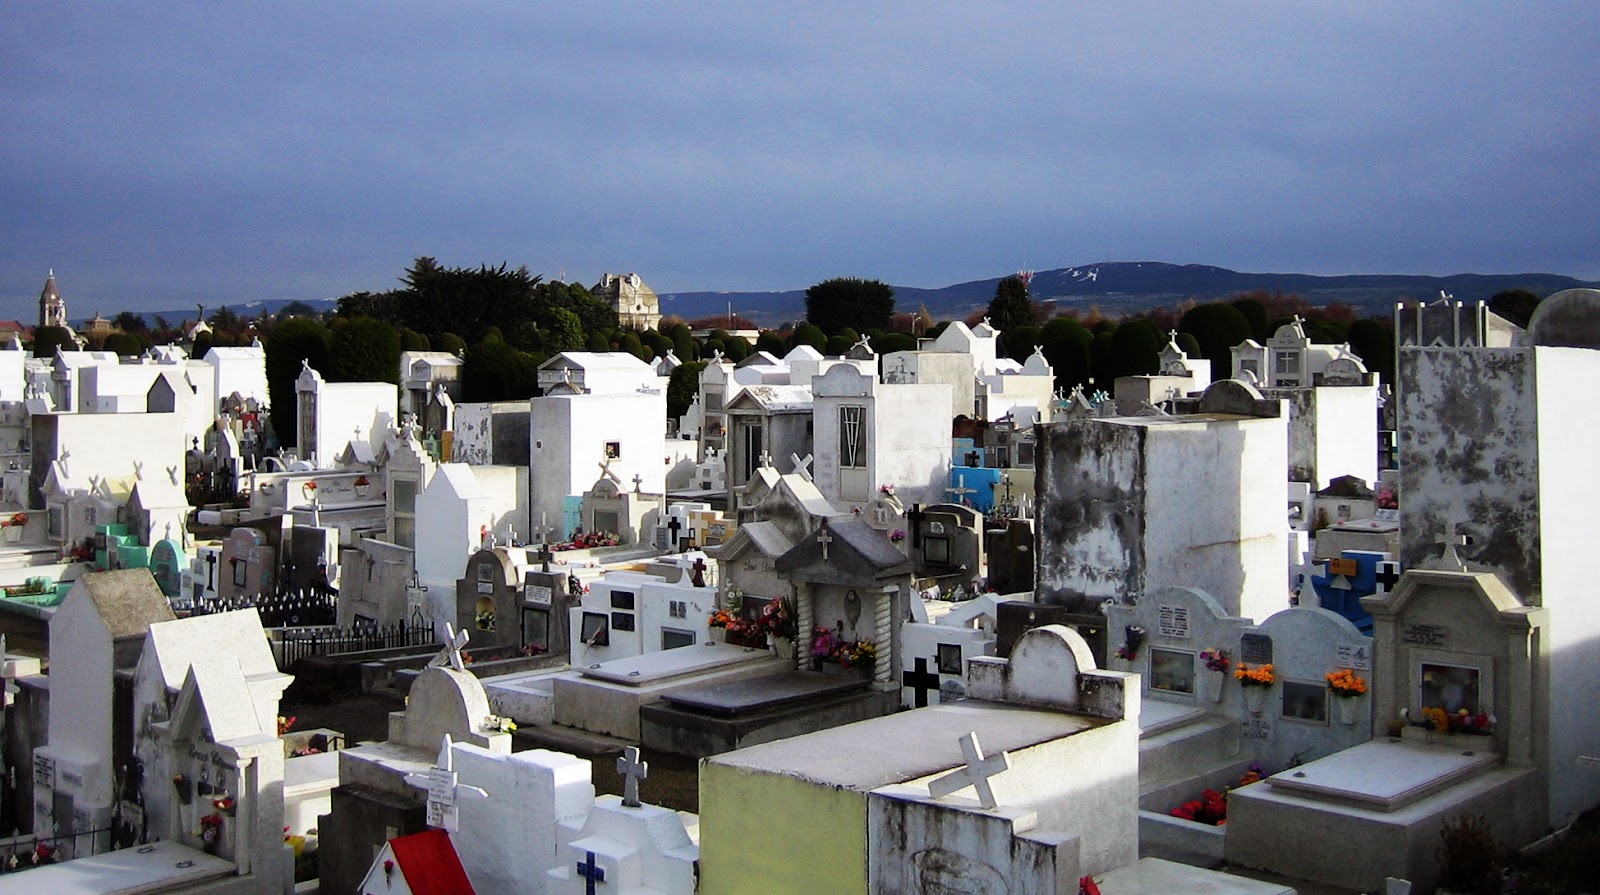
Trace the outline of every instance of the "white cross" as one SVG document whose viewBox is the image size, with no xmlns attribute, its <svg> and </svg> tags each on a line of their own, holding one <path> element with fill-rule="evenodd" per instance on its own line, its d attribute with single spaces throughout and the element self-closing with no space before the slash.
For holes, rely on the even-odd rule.
<svg viewBox="0 0 1600 895">
<path fill-rule="evenodd" d="M 601 470 L 603 478 L 609 479 L 614 483 L 620 485 L 621 481 L 613 471 L 609 469 L 615 458 L 605 457 L 598 465 Z"/>
<path fill-rule="evenodd" d="M 458 783 L 458 776 L 453 770 L 452 739 L 447 732 L 443 737 L 441 749 L 436 765 L 424 773 L 411 773 L 406 775 L 405 782 L 414 787 L 427 790 L 427 822 L 429 826 L 455 831 L 458 826 L 457 801 L 462 798 L 477 799 L 487 798 L 488 793 L 482 788 Z"/>
<path fill-rule="evenodd" d="M 638 793 L 639 781 L 648 777 L 648 763 L 639 760 L 640 752 L 638 747 L 628 745 L 617 761 L 617 770 L 624 780 L 624 792 L 622 804 L 627 807 L 641 807 Z"/>
<path fill-rule="evenodd" d="M 772 458 L 769 452 L 764 449 L 759 455 L 757 459 L 760 467 L 764 469 L 772 467 Z"/>
<path fill-rule="evenodd" d="M 812 478 L 809 467 L 813 460 L 813 456 L 809 454 L 802 460 L 797 454 L 791 453 L 791 460 L 794 465 L 794 474 L 800 475 L 804 479 L 809 482 Z"/>
<path fill-rule="evenodd" d="M 958 477 L 953 466 L 951 472 L 952 481 L 956 483 L 944 490 L 953 494 L 954 502 L 963 505 L 966 501 L 966 495 L 976 493 L 976 489 L 968 488 L 964 485 L 965 477 L 963 473 Z"/>
<path fill-rule="evenodd" d="M 1466 565 L 1457 552 L 1457 546 L 1469 546 L 1475 543 L 1471 535 L 1455 533 L 1460 524 L 1449 525 L 1442 541 L 1443 551 L 1441 559 L 1442 563 L 1452 570 L 1466 571 Z"/>
<path fill-rule="evenodd" d="M 825 528 L 820 530 L 817 536 L 817 542 L 821 547 L 823 560 L 828 560 L 828 547 L 833 538 Z"/>
<path fill-rule="evenodd" d="M 969 786 L 975 787 L 980 803 L 985 809 L 994 809 L 998 804 L 988 779 L 1009 769 L 1009 760 L 1007 754 L 1003 752 L 984 758 L 975 732 L 971 732 L 961 738 L 960 743 L 965 762 L 964 766 L 930 782 L 929 789 L 930 796 L 936 799 L 945 797 Z"/>
<path fill-rule="evenodd" d="M 443 647 L 438 655 L 429 663 L 429 667 L 443 666 L 447 665 L 457 671 L 465 671 L 461 651 L 468 642 L 470 636 L 466 630 L 456 631 L 451 623 L 446 622 L 446 637 Z"/>
</svg>

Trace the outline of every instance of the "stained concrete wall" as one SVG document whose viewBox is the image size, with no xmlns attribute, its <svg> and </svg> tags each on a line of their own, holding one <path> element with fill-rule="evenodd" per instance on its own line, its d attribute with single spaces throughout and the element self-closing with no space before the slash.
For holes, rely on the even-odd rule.
<svg viewBox="0 0 1600 895">
<path fill-rule="evenodd" d="M 1377 386 L 1335 386 L 1289 389 L 1262 389 L 1265 396 L 1288 399 L 1290 406 L 1288 480 L 1310 483 L 1313 490 L 1322 490 L 1339 476 L 1354 475 L 1374 486 L 1377 476 Z"/>
<path fill-rule="evenodd" d="M 1148 518 L 1145 509 L 1144 429 L 1092 420 L 1074 420 L 1037 426 L 1035 503 L 1038 509 L 1035 587 L 1038 602 L 1068 604 L 1074 594 L 1086 595 L 1091 603 L 1145 591 L 1144 527 Z"/>
</svg>

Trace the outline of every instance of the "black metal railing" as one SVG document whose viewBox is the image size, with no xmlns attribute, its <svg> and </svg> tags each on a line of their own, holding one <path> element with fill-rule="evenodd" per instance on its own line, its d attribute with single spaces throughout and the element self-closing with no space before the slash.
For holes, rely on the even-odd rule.
<svg viewBox="0 0 1600 895">
<path fill-rule="evenodd" d="M 285 628 L 278 634 L 278 661 L 280 670 L 289 670 L 301 659 L 313 656 L 417 646 L 431 645 L 436 642 L 434 624 L 415 621 L 386 624 L 364 624 L 348 627 Z"/>
</svg>

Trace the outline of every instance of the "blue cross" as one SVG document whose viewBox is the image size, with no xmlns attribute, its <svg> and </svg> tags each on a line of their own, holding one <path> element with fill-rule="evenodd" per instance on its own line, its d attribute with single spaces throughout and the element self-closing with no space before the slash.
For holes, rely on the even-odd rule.
<svg viewBox="0 0 1600 895">
<path fill-rule="evenodd" d="M 577 871 L 586 881 L 586 895 L 596 895 L 596 883 L 603 883 L 605 879 L 605 870 L 595 864 L 595 853 L 589 850 L 586 854 L 586 861 L 576 863 Z"/>
</svg>

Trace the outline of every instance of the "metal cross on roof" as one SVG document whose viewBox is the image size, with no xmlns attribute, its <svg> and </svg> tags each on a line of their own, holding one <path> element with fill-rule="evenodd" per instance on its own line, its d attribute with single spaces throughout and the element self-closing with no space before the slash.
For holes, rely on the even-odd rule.
<svg viewBox="0 0 1600 895">
<path fill-rule="evenodd" d="M 483 788 L 459 783 L 457 774 L 453 770 L 452 739 L 448 733 L 443 736 L 441 748 L 436 765 L 425 772 L 407 774 L 404 781 L 414 787 L 427 790 L 427 822 L 429 826 L 455 831 L 458 826 L 457 802 L 463 799 L 485 799 L 489 795 Z"/>
<path fill-rule="evenodd" d="M 602 477 L 610 480 L 615 484 L 621 485 L 621 481 L 615 473 L 610 468 L 615 459 L 607 455 L 598 465 L 602 473 Z"/>
<path fill-rule="evenodd" d="M 640 493 L 642 482 L 642 474 L 637 473 L 632 477 L 632 482 L 634 486 L 634 493 L 636 494 Z"/>
<path fill-rule="evenodd" d="M 446 637 L 440 653 L 429 663 L 429 667 L 443 666 L 447 665 L 457 671 L 465 671 L 461 651 L 468 642 L 470 634 L 465 630 L 454 630 L 452 623 L 446 622 Z"/>
<path fill-rule="evenodd" d="M 965 762 L 964 766 L 930 782 L 929 787 L 930 796 L 936 799 L 945 797 L 969 786 L 976 790 L 981 805 L 986 809 L 994 809 L 998 803 L 989 782 L 991 778 L 1009 769 L 1009 760 L 1007 754 L 1003 752 L 987 757 L 983 755 L 975 732 L 970 732 L 961 738 L 960 743 Z"/>
<path fill-rule="evenodd" d="M 760 468 L 766 469 L 772 467 L 772 456 L 765 448 L 757 457 Z"/>
<path fill-rule="evenodd" d="M 630 746 L 625 748 L 623 755 L 617 759 L 617 769 L 624 781 L 624 791 L 622 804 L 627 807 L 641 807 L 638 790 L 640 780 L 648 778 L 648 763 L 640 760 L 640 751 L 638 747 Z"/>
<path fill-rule="evenodd" d="M 833 538 L 829 532 L 825 529 L 820 530 L 817 536 L 817 543 L 821 546 L 822 556 L 824 560 L 828 560 L 828 545 L 832 542 Z"/>
</svg>

